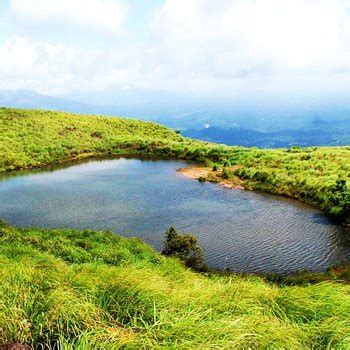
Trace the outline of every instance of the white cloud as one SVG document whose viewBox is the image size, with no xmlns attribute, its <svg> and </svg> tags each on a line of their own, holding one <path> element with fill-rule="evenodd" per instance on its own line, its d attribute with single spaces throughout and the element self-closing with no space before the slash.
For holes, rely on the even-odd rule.
<svg viewBox="0 0 350 350">
<path fill-rule="evenodd" d="M 350 69 L 350 43 L 349 38 L 350 16 L 350 2 L 333 0 L 291 0 L 287 1 L 273 0 L 248 0 L 222 1 L 219 6 L 210 0 L 167 0 L 163 6 L 156 12 L 150 24 L 151 30 L 163 44 L 162 49 L 168 58 L 174 55 L 174 60 L 182 61 L 182 68 L 190 67 L 194 72 L 204 65 L 212 70 L 212 75 L 229 78 L 235 77 L 239 78 L 251 74 L 270 74 L 274 72 L 297 71 L 332 71 L 339 64 L 344 65 L 346 60 Z"/>
<path fill-rule="evenodd" d="M 139 56 L 133 51 L 124 50 L 106 51 L 83 49 L 70 46 L 40 42 L 19 36 L 12 36 L 0 45 L 0 89 L 32 89 L 39 92 L 52 94 L 67 93 L 74 91 L 87 91 L 103 89 L 111 85 L 125 86 L 135 83 L 140 77 L 138 73 L 139 67 L 135 57 Z"/>
<path fill-rule="evenodd" d="M 33 23 L 37 25 L 42 23 L 51 26 L 56 23 L 61 25 L 78 26 L 86 29 L 90 29 L 115 33 L 119 31 L 127 13 L 127 7 L 125 3 L 120 0 L 40 0 L 11 0 L 11 10 L 15 17 L 22 22 Z"/>
<path fill-rule="evenodd" d="M 82 56 L 82 54 L 72 48 L 58 45 L 51 45 L 43 43 L 38 43 L 23 37 L 14 36 L 7 39 L 0 47 L 0 87 L 3 89 L 9 89 L 24 88 L 33 89 L 44 92 L 54 92 L 70 85 L 76 85 L 74 79 L 82 79 L 87 61 L 91 61 L 91 55 Z"/>
<path fill-rule="evenodd" d="M 254 86 L 261 89 L 271 86 L 281 86 L 307 84 L 311 86 L 345 84 L 350 81 L 350 2 L 339 0 L 222 0 L 218 3 L 211 0 L 166 0 L 163 5 L 156 9 L 149 20 L 149 44 L 143 45 L 127 36 L 122 36 L 107 49 L 97 49 L 92 41 L 89 49 L 59 44 L 50 39 L 50 44 L 25 37 L 13 35 L 0 46 L 0 88 L 27 88 L 45 92 L 68 93 L 75 90 L 83 91 L 104 89 L 113 86 L 123 89 L 153 89 L 205 91 L 226 91 Z M 99 28 L 114 33 L 119 30 L 125 14 L 123 2 L 108 0 L 63 0 L 59 1 L 31 0 L 12 0 L 12 9 L 20 21 L 48 23 L 57 22 L 89 27 L 94 30 Z"/>
</svg>

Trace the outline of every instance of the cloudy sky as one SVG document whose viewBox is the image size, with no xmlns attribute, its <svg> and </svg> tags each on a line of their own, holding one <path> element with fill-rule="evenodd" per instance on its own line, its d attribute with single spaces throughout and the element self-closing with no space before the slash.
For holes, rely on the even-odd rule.
<svg viewBox="0 0 350 350">
<path fill-rule="evenodd" d="M 102 91 L 110 89 L 154 91 L 214 93 L 223 94 L 234 91 L 298 89 L 305 91 L 329 91 L 346 94 L 350 89 L 350 0 L 109 0 L 0 0 L 0 89 L 29 89 L 48 94 L 67 94 L 77 92 Z"/>
</svg>

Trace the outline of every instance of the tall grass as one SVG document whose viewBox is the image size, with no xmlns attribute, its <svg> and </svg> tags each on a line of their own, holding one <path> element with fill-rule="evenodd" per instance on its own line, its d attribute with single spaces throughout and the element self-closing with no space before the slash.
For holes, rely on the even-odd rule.
<svg viewBox="0 0 350 350">
<path fill-rule="evenodd" d="M 347 349 L 350 345 L 350 285 L 338 282 L 327 282 L 305 286 L 278 286 L 253 276 L 221 276 L 214 274 L 198 274 L 187 269 L 177 260 L 160 255 L 147 245 L 136 239 L 128 239 L 106 232 L 61 230 L 19 229 L 0 223 L 0 344 L 9 343 L 16 341 L 33 345 L 44 344 L 51 346 L 58 342 L 63 349 L 158 348 L 196 348 L 200 347 L 223 348 L 328 348 Z"/>
</svg>

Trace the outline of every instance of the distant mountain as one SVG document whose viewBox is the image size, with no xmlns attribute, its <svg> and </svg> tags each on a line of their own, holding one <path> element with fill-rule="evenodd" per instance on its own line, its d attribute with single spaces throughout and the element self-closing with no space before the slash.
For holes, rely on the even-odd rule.
<svg viewBox="0 0 350 350">
<path fill-rule="evenodd" d="M 122 106 L 114 105 L 111 106 L 107 105 L 98 105 L 75 101 L 67 98 L 57 97 L 40 94 L 34 91 L 28 90 L 18 90 L 14 91 L 0 91 L 0 106 L 7 107 L 21 108 L 38 109 L 55 110 L 67 112 L 87 114 L 97 114 L 111 116 L 134 116 L 132 112 L 133 110 L 132 106 L 126 105 L 120 105 Z"/>
<path fill-rule="evenodd" d="M 282 130 L 271 132 L 264 132 L 253 130 L 238 128 L 209 127 L 200 129 L 191 129 L 183 131 L 181 135 L 193 138 L 207 141 L 247 147 L 274 148 L 282 148 L 293 146 L 322 146 L 326 145 L 331 146 L 350 145 L 350 122 L 347 118 L 347 120 L 327 122 L 322 121 L 317 125 L 313 125 L 308 128 L 293 130 Z"/>
<path fill-rule="evenodd" d="M 37 109 L 41 109 L 60 110 L 74 112 L 83 112 L 93 107 L 87 104 L 71 101 L 64 99 L 40 94 L 36 92 L 28 90 L 18 90 L 16 91 L 0 91 L 0 105 L 6 107 L 30 108 Z"/>
<path fill-rule="evenodd" d="M 115 95 L 115 105 L 100 105 L 74 101 L 74 96 L 58 97 L 44 95 L 33 91 L 24 90 L 16 91 L 0 91 L 0 106 L 24 108 L 56 110 L 76 113 L 131 117 L 144 120 L 154 121 L 175 129 L 181 130 L 182 135 L 198 139 L 228 144 L 250 147 L 288 147 L 292 145 L 307 146 L 326 146 L 350 144 L 350 107 L 324 106 L 293 106 L 276 105 L 271 107 L 253 103 L 232 105 L 228 104 L 200 104 L 198 100 L 190 104 L 188 96 L 184 101 L 175 96 L 171 100 L 168 95 L 159 95 L 159 102 L 156 96 L 133 100 L 130 94 L 120 93 Z M 75 98 L 82 98 L 78 94 Z"/>
<path fill-rule="evenodd" d="M 64 97 L 57 97 L 40 94 L 34 91 L 27 90 L 5 91 L 0 91 L 0 106 L 7 107 L 37 109 L 57 110 L 67 112 L 87 114 L 94 114 L 110 116 L 122 116 L 158 122 L 173 128 L 189 127 L 186 123 L 187 116 L 190 115 L 187 111 L 194 108 L 187 105 L 178 107 L 178 103 L 171 103 L 152 101 L 134 100 L 138 102 L 130 103 L 130 96 L 125 100 L 122 94 L 119 99 L 115 99 L 115 105 L 101 105 L 92 103 L 78 102 L 68 96 Z M 190 127 L 195 126 L 191 120 Z"/>
</svg>

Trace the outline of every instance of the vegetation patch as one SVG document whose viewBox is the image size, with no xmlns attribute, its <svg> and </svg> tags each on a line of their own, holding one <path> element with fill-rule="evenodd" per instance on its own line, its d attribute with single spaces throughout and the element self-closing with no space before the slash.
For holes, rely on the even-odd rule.
<svg viewBox="0 0 350 350">
<path fill-rule="evenodd" d="M 58 344 L 63 349 L 158 348 L 286 348 L 308 348 L 319 349 L 328 348 L 347 349 L 350 345 L 350 286 L 341 282 L 331 281 L 302 286 L 283 286 L 268 282 L 256 276 L 219 275 L 214 273 L 199 274 L 188 269 L 176 258 L 162 256 L 138 239 L 127 239 L 109 232 L 65 230 L 20 229 L 0 223 L 0 344 L 22 344 L 51 347 Z"/>
<path fill-rule="evenodd" d="M 190 234 L 182 234 L 177 231 L 174 227 L 170 227 L 165 234 L 164 248 L 162 254 L 169 256 L 173 256 L 177 257 L 184 262 L 185 266 L 192 268 L 198 271 L 207 271 L 208 269 L 204 261 L 204 258 L 202 250 L 197 241 L 196 237 Z"/>
</svg>

